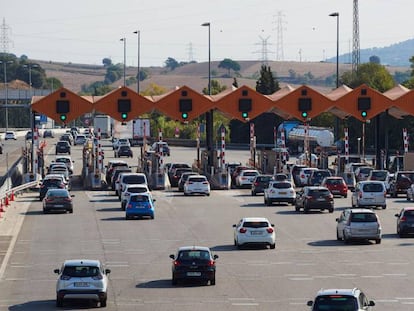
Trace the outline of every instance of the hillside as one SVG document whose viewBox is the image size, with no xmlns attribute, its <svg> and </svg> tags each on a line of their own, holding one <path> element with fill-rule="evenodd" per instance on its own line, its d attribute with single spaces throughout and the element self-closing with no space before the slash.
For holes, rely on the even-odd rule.
<svg viewBox="0 0 414 311">
<path fill-rule="evenodd" d="M 161 86 L 169 90 L 181 86 L 185 85 L 199 92 L 207 86 L 208 72 L 208 63 L 192 63 L 177 68 L 173 71 L 169 71 L 162 67 L 152 67 L 146 68 L 149 72 L 149 78 L 141 82 L 140 89 L 143 90 L 153 83 Z M 90 84 L 97 81 L 103 81 L 106 72 L 104 66 L 58 63 L 37 61 L 45 70 L 48 77 L 55 77 L 61 81 L 67 88 L 75 92 L 79 92 L 83 84 Z M 282 86 L 288 82 L 291 73 L 302 76 L 310 72 L 316 78 L 321 81 L 335 74 L 336 70 L 336 63 L 320 62 L 280 62 L 272 61 L 267 63 L 276 74 Z M 262 62 L 258 61 L 238 61 L 241 68 L 239 72 L 240 76 L 237 79 L 239 85 L 245 85 L 255 88 L 257 79 Z M 225 78 L 227 71 L 217 67 L 221 63 L 213 61 L 211 65 L 212 79 L 218 80 L 220 84 L 225 85 L 230 88 L 233 82 L 233 78 Z M 321 92 L 327 92 L 333 88 L 325 86 L 308 84 Z M 127 67 L 127 77 L 137 75 L 137 67 Z M 408 67 L 387 67 L 392 74 L 396 71 L 406 72 Z M 339 69 L 342 72 L 351 70 L 351 64 L 340 64 Z M 113 84 L 114 87 L 122 85 L 123 81 L 122 79 Z M 136 88 L 136 85 L 131 85 L 132 90 Z"/>
</svg>

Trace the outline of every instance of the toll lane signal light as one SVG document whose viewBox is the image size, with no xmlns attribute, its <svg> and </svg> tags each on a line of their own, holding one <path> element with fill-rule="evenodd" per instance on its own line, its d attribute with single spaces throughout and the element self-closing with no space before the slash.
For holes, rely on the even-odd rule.
<svg viewBox="0 0 414 311">
<path fill-rule="evenodd" d="M 188 113 L 187 112 L 183 112 L 182 115 L 182 119 L 184 119 L 184 120 L 188 118 Z"/>
<path fill-rule="evenodd" d="M 62 122 L 66 121 L 67 117 L 66 114 L 62 114 L 60 115 L 60 119 Z"/>
<path fill-rule="evenodd" d="M 121 116 L 122 120 L 126 120 L 128 116 L 129 115 L 125 112 L 121 113 Z"/>
<path fill-rule="evenodd" d="M 301 115 L 303 119 L 304 118 L 307 118 L 308 116 L 308 112 L 307 111 L 303 111 Z"/>
<path fill-rule="evenodd" d="M 242 112 L 242 117 L 245 119 L 249 118 L 248 117 L 248 112 Z"/>
<path fill-rule="evenodd" d="M 364 118 L 368 117 L 367 116 L 367 111 L 361 111 L 361 116 Z"/>
</svg>

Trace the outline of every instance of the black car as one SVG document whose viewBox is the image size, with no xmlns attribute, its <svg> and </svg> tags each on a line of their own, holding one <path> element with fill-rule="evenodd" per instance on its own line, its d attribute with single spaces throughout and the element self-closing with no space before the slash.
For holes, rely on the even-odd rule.
<svg viewBox="0 0 414 311">
<path fill-rule="evenodd" d="M 320 169 L 318 170 L 312 171 L 310 176 L 309 179 L 308 184 L 312 186 L 317 186 L 321 185 L 322 182 L 325 177 L 329 177 L 333 175 L 331 173 L 329 170 L 325 169 Z"/>
<path fill-rule="evenodd" d="M 269 183 L 269 181 L 273 179 L 273 176 L 271 175 L 257 175 L 253 181 L 251 188 L 251 195 L 254 196 L 258 193 L 264 193 L 264 189 L 268 187 Z"/>
<path fill-rule="evenodd" d="M 28 131 L 25 136 L 26 141 L 27 140 L 31 140 L 32 138 L 32 132 L 30 131 Z"/>
<path fill-rule="evenodd" d="M 65 189 L 66 186 L 65 185 L 61 180 L 57 179 L 47 179 L 43 181 L 40 187 L 39 194 L 39 199 L 41 202 L 44 198 L 46 194 L 49 189 Z"/>
<path fill-rule="evenodd" d="M 331 193 L 328 188 L 319 186 L 304 186 L 301 190 L 297 191 L 296 195 L 295 204 L 295 209 L 298 213 L 302 208 L 306 214 L 312 209 L 321 210 L 328 210 L 331 214 L 334 210 L 334 199 Z"/>
<path fill-rule="evenodd" d="M 395 198 L 400 194 L 406 194 L 408 189 L 414 181 L 414 171 L 397 171 L 394 176 L 394 178 L 390 183 L 388 192 L 390 196 Z"/>
<path fill-rule="evenodd" d="M 71 148 L 70 144 L 66 141 L 58 141 L 56 145 L 55 155 L 56 153 L 56 155 L 60 153 L 64 153 L 71 154 Z"/>
<path fill-rule="evenodd" d="M 65 134 L 64 134 L 60 137 L 60 141 L 67 141 L 71 146 L 73 143 L 73 138 L 71 134 L 69 133 Z"/>
<path fill-rule="evenodd" d="M 176 255 L 172 254 L 169 256 L 173 260 L 172 265 L 172 285 L 177 285 L 179 281 L 189 280 L 198 281 L 206 284 L 210 281 L 210 285 L 215 285 L 215 279 L 216 267 L 215 260 L 219 257 L 216 255 L 212 255 L 210 250 L 208 247 L 196 246 L 187 246 L 179 248 Z"/>
<path fill-rule="evenodd" d="M 45 214 L 51 211 L 62 211 L 66 212 L 73 213 L 73 205 L 72 196 L 70 195 L 68 190 L 64 189 L 49 189 L 47 192 L 45 197 L 43 201 L 43 213 Z"/>
<path fill-rule="evenodd" d="M 198 173 L 194 172 L 184 172 L 179 180 L 178 185 L 178 190 L 180 191 L 184 191 L 184 185 L 187 180 L 189 176 L 194 175 L 198 175 Z"/>
<path fill-rule="evenodd" d="M 178 183 L 180 179 L 182 174 L 185 172 L 190 172 L 193 170 L 190 168 L 177 168 L 174 173 L 171 177 L 170 182 L 171 187 L 178 187 Z"/>
<path fill-rule="evenodd" d="M 45 130 L 43 133 L 43 138 L 49 138 L 47 137 L 53 138 L 54 136 L 52 131 L 50 130 Z"/>
<path fill-rule="evenodd" d="M 124 156 L 133 158 L 133 153 L 130 147 L 126 145 L 121 145 L 121 147 L 120 145 L 116 151 L 115 150 L 114 157 L 119 157 Z"/>
<path fill-rule="evenodd" d="M 405 207 L 401 209 L 400 213 L 394 215 L 397 217 L 397 233 L 400 237 L 404 237 L 410 234 L 410 235 L 414 235 L 414 208 L 412 207 Z"/>
<path fill-rule="evenodd" d="M 129 168 L 128 162 L 127 164 L 126 162 L 119 160 L 115 160 L 109 162 L 106 168 L 106 181 L 108 185 L 109 183 L 110 185 L 113 172 L 116 167 L 124 167 Z"/>
</svg>

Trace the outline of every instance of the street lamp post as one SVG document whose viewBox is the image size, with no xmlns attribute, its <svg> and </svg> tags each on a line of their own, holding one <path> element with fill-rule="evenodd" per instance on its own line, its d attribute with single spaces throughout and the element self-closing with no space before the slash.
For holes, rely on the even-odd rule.
<svg viewBox="0 0 414 311">
<path fill-rule="evenodd" d="M 125 38 L 121 38 L 120 41 L 123 41 L 124 49 L 124 58 L 123 75 L 123 86 L 126 86 L 126 38 L 124 37 Z"/>
<path fill-rule="evenodd" d="M 8 92 L 7 75 L 7 64 L 11 64 L 14 62 L 12 61 L 0 61 L 3 65 L 4 73 L 4 82 L 6 94 L 5 99 L 5 109 L 6 129 L 6 133 L 8 130 Z"/>
<path fill-rule="evenodd" d="M 213 151 L 213 110 L 211 109 L 210 111 L 206 112 L 206 142 L 208 153 L 208 165 L 211 169 L 214 166 L 213 157 L 214 156 Z M 211 33 L 210 22 L 206 22 L 201 25 L 201 26 L 206 27 L 208 27 L 208 95 L 211 95 Z"/>
<path fill-rule="evenodd" d="M 138 39 L 137 50 L 138 51 L 137 54 L 137 92 L 139 95 L 140 89 L 140 30 L 136 30 L 138 31 L 134 31 L 134 34 L 137 34 Z"/>
<path fill-rule="evenodd" d="M 329 14 L 329 16 L 334 17 L 336 17 L 337 25 L 337 29 L 336 48 L 336 88 L 340 87 L 339 86 L 339 12 L 336 12 Z M 336 117 L 335 120 L 335 138 L 338 139 L 339 139 L 339 117 Z"/>
<path fill-rule="evenodd" d="M 361 141 L 361 137 L 359 137 L 357 138 L 358 142 L 358 155 L 359 159 L 361 155 L 361 146 L 360 145 Z"/>
</svg>

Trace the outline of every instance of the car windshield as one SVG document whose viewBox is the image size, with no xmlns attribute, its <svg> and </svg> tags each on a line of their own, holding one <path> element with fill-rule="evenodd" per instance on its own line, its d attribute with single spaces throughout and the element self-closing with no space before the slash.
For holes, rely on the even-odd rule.
<svg viewBox="0 0 414 311">
<path fill-rule="evenodd" d="M 414 210 L 408 210 L 404 211 L 404 216 L 410 218 L 414 218 Z"/>
<path fill-rule="evenodd" d="M 357 310 L 358 306 L 356 298 L 352 296 L 336 295 L 330 296 L 321 296 L 317 297 L 314 306 L 312 310 L 315 311 L 348 311 Z"/>
<path fill-rule="evenodd" d="M 377 218 L 375 214 L 373 213 L 353 213 L 351 217 L 351 222 L 377 222 Z"/>
<path fill-rule="evenodd" d="M 247 171 L 243 173 L 243 176 L 254 176 L 258 175 L 258 172 L 252 171 Z"/>
<path fill-rule="evenodd" d="M 382 184 L 376 183 L 368 183 L 363 185 L 362 190 L 365 192 L 383 192 L 384 190 L 384 186 Z"/>
<path fill-rule="evenodd" d="M 372 172 L 371 175 L 371 179 L 377 179 L 375 180 L 385 181 L 388 174 L 386 171 L 379 171 L 377 172 Z"/>
<path fill-rule="evenodd" d="M 243 227 L 248 228 L 265 228 L 269 227 L 269 223 L 266 221 L 247 221 L 243 223 Z"/>
<path fill-rule="evenodd" d="M 180 251 L 178 258 L 180 260 L 196 260 L 194 259 L 209 260 L 210 258 L 210 254 L 208 251 L 200 250 L 186 250 L 184 251 Z"/>
<path fill-rule="evenodd" d="M 292 187 L 290 183 L 288 182 L 276 182 L 278 183 L 273 183 L 273 188 L 280 189 L 288 189 Z"/>
<path fill-rule="evenodd" d="M 122 146 L 121 145 L 120 150 L 125 151 L 129 150 L 131 149 L 127 146 Z"/>
<path fill-rule="evenodd" d="M 66 276 L 73 277 L 94 277 L 99 275 L 100 273 L 99 268 L 95 266 L 66 266 L 63 271 L 62 274 Z"/>
<path fill-rule="evenodd" d="M 412 183 L 414 180 L 414 173 L 401 173 L 403 174 L 398 174 L 398 177 L 396 177 L 400 180 L 401 179 L 409 179 Z"/>
<path fill-rule="evenodd" d="M 70 159 L 66 158 L 58 158 L 57 157 L 56 162 L 60 163 L 58 162 L 63 163 L 70 163 L 71 161 Z"/>
<path fill-rule="evenodd" d="M 340 179 L 327 179 L 326 182 L 327 185 L 340 185 L 344 184 L 344 180 Z"/>
<path fill-rule="evenodd" d="M 49 189 L 49 192 L 47 194 L 48 197 L 69 197 L 69 193 L 67 191 L 63 190 L 56 190 L 50 191 Z"/>
<path fill-rule="evenodd" d="M 272 178 L 272 176 L 258 176 L 256 179 L 257 182 L 269 182 Z"/>
<path fill-rule="evenodd" d="M 204 177 L 191 177 L 187 180 L 190 182 L 205 182 L 206 180 L 206 178 Z"/>
</svg>

